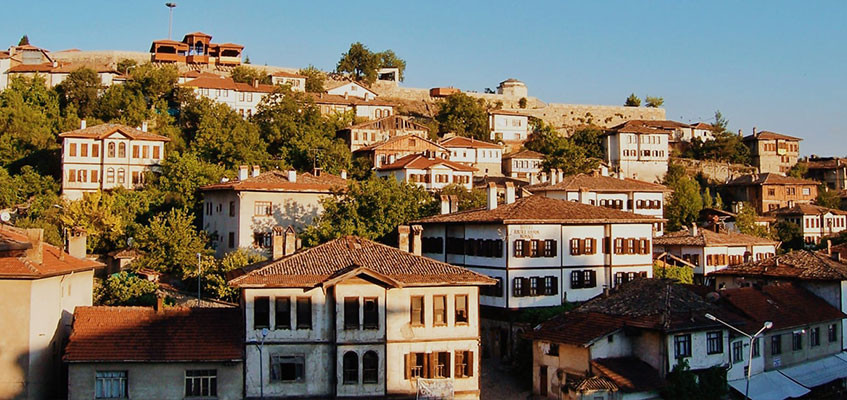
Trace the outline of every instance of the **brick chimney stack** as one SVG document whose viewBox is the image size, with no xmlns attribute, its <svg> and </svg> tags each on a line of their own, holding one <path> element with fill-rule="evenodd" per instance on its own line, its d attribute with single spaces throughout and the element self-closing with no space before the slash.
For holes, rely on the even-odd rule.
<svg viewBox="0 0 847 400">
<path fill-rule="evenodd" d="M 30 261 L 37 264 L 42 264 L 43 260 L 43 229 L 26 229 L 25 231 L 27 238 L 31 245 L 31 248 L 26 250 L 25 257 Z"/>
<path fill-rule="evenodd" d="M 398 228 L 398 249 L 404 251 L 409 252 L 410 248 L 410 227 L 407 225 L 399 225 Z"/>
</svg>

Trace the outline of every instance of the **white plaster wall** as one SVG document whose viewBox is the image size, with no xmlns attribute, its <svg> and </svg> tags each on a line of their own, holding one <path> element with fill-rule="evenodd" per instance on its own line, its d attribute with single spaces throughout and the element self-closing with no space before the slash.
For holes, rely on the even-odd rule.
<svg viewBox="0 0 847 400">
<path fill-rule="evenodd" d="M 617 331 L 597 339 L 594 343 L 590 345 L 590 353 L 592 359 L 605 358 L 622 357 L 633 356 L 631 343 L 622 331 Z M 609 337 L 613 338 L 611 342 L 609 341 Z"/>
<path fill-rule="evenodd" d="M 369 345 L 338 345 L 336 353 L 336 359 L 337 383 L 336 388 L 338 396 L 363 397 L 370 397 L 383 396 L 385 393 L 386 361 L 385 346 L 381 344 L 377 345 L 371 344 Z M 373 351 L 379 356 L 378 371 L 378 378 L 376 383 L 364 383 L 363 378 L 363 363 L 362 358 L 367 351 Z M 358 362 L 358 374 L 357 383 L 351 383 L 345 384 L 343 381 L 343 357 L 348 351 L 352 351 L 357 354 Z M 402 364 L 391 363 L 391 368 L 402 368 Z"/>
<path fill-rule="evenodd" d="M 508 261 L 509 269 L 517 269 L 537 267 L 560 267 L 562 263 L 560 254 L 562 250 L 561 235 L 561 226 L 557 224 L 535 224 L 531 225 L 507 225 L 508 239 L 508 246 L 503 246 L 508 248 Z M 554 257 L 515 257 L 515 241 L 518 240 L 553 240 L 557 241 L 557 252 L 560 252 Z"/>
<path fill-rule="evenodd" d="M 577 267 L 600 266 L 604 265 L 605 261 L 605 256 L 603 252 L 603 241 L 605 229 L 604 225 L 561 225 L 561 232 L 562 242 L 560 246 L 560 251 L 562 259 L 562 265 L 566 267 Z M 595 254 L 587 255 L 571 255 L 570 241 L 575 238 L 582 239 L 591 238 L 595 239 L 596 243 Z"/>
<path fill-rule="evenodd" d="M 253 343 L 247 344 L 245 349 L 246 363 L 244 370 L 245 382 L 245 390 L 248 397 L 259 397 L 260 391 L 260 366 L 258 362 L 262 362 L 261 372 L 264 395 L 268 397 L 275 396 L 303 397 L 307 396 L 329 396 L 332 392 L 332 382 L 330 378 L 334 372 L 327 368 L 334 365 L 331 354 L 331 345 L 327 343 L 279 344 L 270 344 L 266 343 L 263 348 L 262 356 L 260 361 L 258 345 Z M 270 361 L 272 355 L 289 356 L 304 356 L 304 378 L 302 382 L 270 382 Z"/>
<path fill-rule="evenodd" d="M 674 356 L 674 337 L 677 335 L 690 334 L 692 339 L 691 346 L 691 357 L 686 357 L 689 363 L 689 367 L 693 370 L 707 368 L 714 366 L 726 364 L 729 360 L 730 351 L 727 330 L 722 330 L 723 352 L 715 354 L 707 354 L 707 331 L 693 331 L 670 334 L 666 336 L 666 342 L 668 358 L 670 363 L 669 371 L 679 362 Z M 709 330 L 710 331 L 717 331 L 717 329 Z"/>
<path fill-rule="evenodd" d="M 339 343 L 361 343 L 376 342 L 384 340 L 385 336 L 385 330 L 386 290 L 379 286 L 369 283 L 360 284 L 354 283 L 342 282 L 335 286 L 335 297 L 337 300 L 337 305 L 335 315 L 335 326 L 337 327 L 336 340 Z M 367 298 L 377 298 L 379 314 L 379 329 L 363 329 L 364 313 L 364 299 Z M 346 298 L 357 298 L 359 303 L 358 315 L 359 329 L 346 329 L 344 322 L 346 317 L 344 303 Z"/>
<path fill-rule="evenodd" d="M 455 287 L 412 287 L 401 289 L 395 289 L 387 291 L 386 330 L 386 341 L 391 342 L 418 342 L 430 340 L 476 339 L 479 335 L 478 315 L 478 287 L 457 286 Z M 447 295 L 447 324 L 442 326 L 433 326 L 433 295 Z M 411 296 L 424 296 L 425 326 L 411 326 Z M 456 324 L 455 319 L 455 295 L 468 295 L 468 324 Z"/>
</svg>

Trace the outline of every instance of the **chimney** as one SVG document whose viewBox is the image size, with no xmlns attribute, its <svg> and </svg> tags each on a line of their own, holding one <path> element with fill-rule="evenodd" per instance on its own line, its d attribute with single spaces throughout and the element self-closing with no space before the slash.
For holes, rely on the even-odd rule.
<svg viewBox="0 0 847 400">
<path fill-rule="evenodd" d="M 449 196 L 445 195 L 441 195 L 440 197 L 441 205 L 441 214 L 449 214 L 451 205 Z"/>
<path fill-rule="evenodd" d="M 757 128 L 754 126 L 752 129 L 752 135 L 755 136 L 757 132 Z"/>
<path fill-rule="evenodd" d="M 458 211 L 459 201 L 458 196 L 456 195 L 450 195 L 449 197 L 450 209 L 450 213 L 454 213 Z"/>
<path fill-rule="evenodd" d="M 293 169 L 291 170 L 289 170 L 287 174 L 287 179 L 288 181 L 293 183 L 297 181 L 297 171 Z"/>
<path fill-rule="evenodd" d="M 148 123 L 147 121 L 143 121 L 142 123 L 141 130 L 143 132 L 147 132 L 148 130 Z"/>
<path fill-rule="evenodd" d="M 489 182 L 487 189 L 487 210 L 493 210 L 497 208 L 498 201 L 497 198 L 497 185 L 493 182 Z"/>
<path fill-rule="evenodd" d="M 75 258 L 82 259 L 86 259 L 87 243 L 87 234 L 83 227 L 76 227 L 69 230 L 67 241 L 67 250 L 68 254 Z"/>
<path fill-rule="evenodd" d="M 247 179 L 248 179 L 248 168 L 250 168 L 246 165 L 240 165 L 239 168 L 239 172 L 238 177 L 239 181 L 243 181 Z"/>
<path fill-rule="evenodd" d="M 410 248 L 410 227 L 407 225 L 399 225 L 398 228 L 398 246 L 399 250 L 409 252 Z"/>
<path fill-rule="evenodd" d="M 317 177 L 321 176 L 322 169 L 318 167 L 314 167 L 316 168 L 313 168 L 312 175 L 316 176 Z"/>
<path fill-rule="evenodd" d="M 506 182 L 505 185 L 505 204 L 511 204 L 515 202 L 516 193 L 515 192 L 515 187 L 513 183 L 511 182 Z"/>
<path fill-rule="evenodd" d="M 41 264 L 43 260 L 43 229 L 26 229 L 25 232 L 28 240 L 31 244 L 31 248 L 27 249 L 24 256 L 30 261 L 37 264 Z"/>
<path fill-rule="evenodd" d="M 422 237 L 423 229 L 421 225 L 411 225 L 411 253 L 415 255 L 420 256 L 422 252 Z"/>
<path fill-rule="evenodd" d="M 80 122 L 80 129 L 86 129 L 87 125 L 87 123 L 85 119 L 82 119 Z"/>
<path fill-rule="evenodd" d="M 340 173 L 340 177 L 343 179 L 347 179 L 347 171 L 345 170 L 341 170 Z"/>
<path fill-rule="evenodd" d="M 250 176 L 254 177 L 258 176 L 260 173 L 260 166 L 256 165 L 255 165 L 253 166 L 252 167 L 252 175 Z"/>
<path fill-rule="evenodd" d="M 739 137 L 743 137 L 743 133 L 742 129 L 738 129 L 738 135 Z"/>
<path fill-rule="evenodd" d="M 692 222 L 691 236 L 697 236 L 698 234 L 698 227 L 695 221 L 693 224 Z"/>
<path fill-rule="evenodd" d="M 289 225 L 286 229 L 284 235 L 284 250 L 283 255 L 285 256 L 293 254 L 300 247 L 299 240 L 293 227 Z"/>
<path fill-rule="evenodd" d="M 259 86 L 259 81 L 258 79 L 254 79 L 253 82 L 252 86 L 255 88 L 258 88 Z"/>
<path fill-rule="evenodd" d="M 272 232 L 272 255 L 271 259 L 276 260 L 282 258 L 285 254 L 285 229 L 278 225 L 273 227 Z"/>
<path fill-rule="evenodd" d="M 156 303 L 154 306 L 155 313 L 160 315 L 164 313 L 164 299 L 161 295 L 157 295 Z"/>
<path fill-rule="evenodd" d="M 559 182 L 563 182 L 564 180 L 565 174 L 564 170 L 558 169 L 557 171 L 559 174 Z"/>
<path fill-rule="evenodd" d="M 558 182 L 557 178 L 558 176 L 555 171 L 556 170 L 551 170 L 549 171 L 550 179 L 550 185 L 556 185 Z"/>
<path fill-rule="evenodd" d="M 828 255 L 832 255 L 831 240 L 832 239 L 827 239 L 827 253 Z"/>
</svg>

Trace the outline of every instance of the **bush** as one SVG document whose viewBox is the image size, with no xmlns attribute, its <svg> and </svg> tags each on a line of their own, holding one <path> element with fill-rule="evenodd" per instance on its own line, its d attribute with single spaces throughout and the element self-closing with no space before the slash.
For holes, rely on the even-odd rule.
<svg viewBox="0 0 847 400">
<path fill-rule="evenodd" d="M 98 304 L 114 306 L 150 306 L 156 304 L 156 292 L 158 288 L 158 284 L 148 281 L 126 271 L 111 275 L 106 281 L 101 281 L 95 284 L 95 303 Z"/>
</svg>

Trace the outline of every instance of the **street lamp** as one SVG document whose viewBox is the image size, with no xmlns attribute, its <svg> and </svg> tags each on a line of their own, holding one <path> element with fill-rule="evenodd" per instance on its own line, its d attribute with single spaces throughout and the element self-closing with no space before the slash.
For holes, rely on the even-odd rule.
<svg viewBox="0 0 847 400">
<path fill-rule="evenodd" d="M 172 26 L 173 8 L 175 8 L 177 4 L 172 2 L 168 2 L 164 4 L 169 8 L 169 28 L 168 39 L 171 40 L 172 38 Z"/>
<path fill-rule="evenodd" d="M 708 313 L 706 313 L 705 317 L 713 321 L 718 322 L 750 339 L 750 348 L 747 365 L 745 395 L 745 399 L 749 399 L 749 387 L 752 369 L 752 365 L 753 351 L 755 343 L 755 339 L 759 337 L 764 331 L 773 327 L 773 323 L 770 321 L 765 321 L 761 329 L 752 336 L 746 333 Z"/>
<path fill-rule="evenodd" d="M 264 362 L 263 357 L 263 347 L 265 339 L 269 332 L 268 328 L 263 328 L 261 332 L 262 337 L 259 346 L 259 351 L 260 381 L 260 399 L 263 399 L 263 366 Z"/>
</svg>

